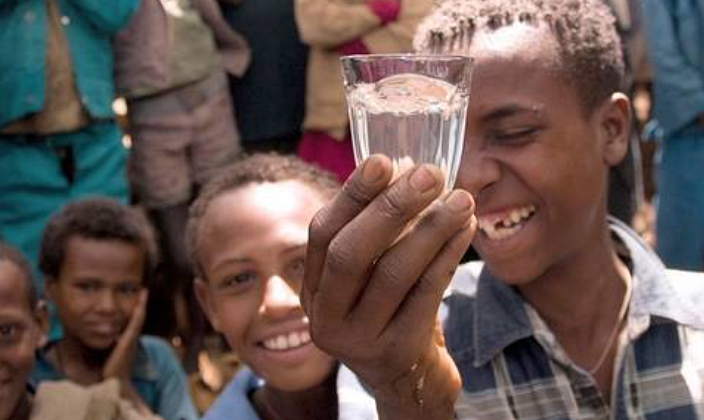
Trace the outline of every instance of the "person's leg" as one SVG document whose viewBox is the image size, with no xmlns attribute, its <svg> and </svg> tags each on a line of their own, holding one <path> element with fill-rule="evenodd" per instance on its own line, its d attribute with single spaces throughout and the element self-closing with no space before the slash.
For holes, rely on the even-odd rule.
<svg viewBox="0 0 704 420">
<path fill-rule="evenodd" d="M 122 142 L 122 133 L 116 123 L 107 122 L 95 124 L 88 128 L 79 132 L 64 136 L 62 141 L 71 144 L 74 157 L 74 164 L 71 187 L 71 199 L 97 195 L 112 198 L 124 204 L 129 204 L 130 194 L 127 178 L 127 160 L 128 152 Z"/>
<path fill-rule="evenodd" d="M 148 329 L 150 333 L 166 337 L 171 337 L 175 335 L 184 336 L 189 328 L 188 314 L 184 312 L 181 300 L 187 286 L 191 282 L 192 272 L 185 246 L 185 227 L 187 222 L 189 205 L 186 201 L 161 208 L 149 210 L 149 216 L 159 234 L 159 242 L 162 253 L 162 268 L 160 277 L 150 287 L 153 298 L 148 310 L 149 316 Z"/>
<path fill-rule="evenodd" d="M 203 187 L 222 167 L 233 162 L 241 150 L 240 137 L 234 120 L 231 99 L 227 91 L 223 90 L 222 92 L 210 98 L 194 110 L 195 120 L 195 127 L 189 150 L 189 163 L 192 169 L 194 183 L 197 188 Z"/>
<path fill-rule="evenodd" d="M 673 268 L 696 270 L 704 270 L 704 196 L 704 136 L 685 135 L 666 139 L 662 144 L 658 171 L 658 189 L 656 222 L 657 244 L 657 251 L 667 266 Z"/>
<path fill-rule="evenodd" d="M 68 179 L 63 173 L 62 166 L 68 166 L 66 159 L 70 159 L 66 147 L 52 146 L 50 137 L 6 136 L 0 136 L 0 235 L 8 242 L 21 250 L 34 266 L 39 293 L 43 293 L 43 281 L 37 268 L 40 245 L 44 227 L 50 216 L 70 199 L 70 187 Z"/>
<path fill-rule="evenodd" d="M 187 153 L 188 142 L 192 134 L 192 118 L 184 111 L 162 115 L 151 109 L 146 113 L 138 102 L 132 104 L 130 111 L 130 133 L 132 137 L 132 147 L 129 165 L 129 178 L 139 204 L 145 207 L 158 235 L 161 253 L 161 265 L 158 275 L 150 284 L 150 295 L 144 332 L 168 338 L 182 334 L 182 328 L 178 320 L 175 300 L 186 281 L 190 280 L 190 269 L 185 251 L 183 234 L 185 227 L 189 200 L 192 193 L 190 168 Z"/>
</svg>

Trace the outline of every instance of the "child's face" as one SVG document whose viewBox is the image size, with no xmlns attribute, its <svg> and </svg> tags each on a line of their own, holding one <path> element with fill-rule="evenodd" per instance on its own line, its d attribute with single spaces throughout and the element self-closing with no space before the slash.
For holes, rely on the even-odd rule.
<svg viewBox="0 0 704 420">
<path fill-rule="evenodd" d="M 28 298 L 28 292 L 23 273 L 15 264 L 3 259 L 0 263 L 0 420 L 8 419 L 26 393 L 26 385 L 34 365 L 35 353 L 44 339 L 44 331 L 40 322 L 39 308 L 31 308 Z"/>
<path fill-rule="evenodd" d="M 628 113 L 609 101 L 589 115 L 581 107 L 576 92 L 555 69 L 559 67 L 558 43 L 547 30 L 519 24 L 492 32 L 482 31 L 475 34 L 469 51 L 452 51 L 468 54 L 476 59 L 463 158 L 458 177 L 458 186 L 468 190 L 476 197 L 479 229 L 473 243 L 494 274 L 512 284 L 522 284 L 537 278 L 579 253 L 594 249 L 603 235 L 605 223 L 605 191 L 608 167 L 619 161 L 625 152 L 625 137 L 618 137 L 628 124 Z"/>
<path fill-rule="evenodd" d="M 56 304 L 59 317 L 63 326 L 66 338 L 75 340 L 81 345 L 94 350 L 104 350 L 112 347 L 126 326 L 138 301 L 138 295 L 142 285 L 145 260 L 144 252 L 140 247 L 123 241 L 92 239 L 75 236 L 68 239 L 64 260 L 58 278 L 47 280 L 47 293 Z"/>
<path fill-rule="evenodd" d="M 212 202 L 203 220 L 204 239 L 200 255 L 207 280 L 199 280 L 196 284 L 199 299 L 216 330 L 224 334 L 235 353 L 272 386 L 278 389 L 292 391 L 304 390 L 319 384 L 328 376 L 334 365 L 333 359 L 315 346 L 310 340 L 308 321 L 300 305 L 299 294 L 303 279 L 304 259 L 308 234 L 308 226 L 314 215 L 324 204 L 324 200 L 317 192 L 297 181 L 249 185 L 219 197 Z"/>
</svg>

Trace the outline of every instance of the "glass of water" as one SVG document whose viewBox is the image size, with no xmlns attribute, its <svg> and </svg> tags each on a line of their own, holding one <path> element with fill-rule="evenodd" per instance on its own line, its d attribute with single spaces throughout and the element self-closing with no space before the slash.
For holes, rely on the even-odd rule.
<svg viewBox="0 0 704 420">
<path fill-rule="evenodd" d="M 454 185 L 462 154 L 473 62 L 471 58 L 459 56 L 395 54 L 372 54 L 341 57 L 341 61 L 347 96 L 348 108 L 355 159 L 358 165 L 371 154 L 382 153 L 391 158 L 397 176 L 415 164 L 430 163 L 439 166 L 445 173 L 447 190 Z"/>
</svg>

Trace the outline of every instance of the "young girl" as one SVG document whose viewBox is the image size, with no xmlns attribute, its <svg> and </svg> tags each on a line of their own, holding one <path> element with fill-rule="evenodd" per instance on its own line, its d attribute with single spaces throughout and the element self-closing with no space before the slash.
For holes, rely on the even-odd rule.
<svg viewBox="0 0 704 420">
<path fill-rule="evenodd" d="M 375 419 L 374 401 L 367 396 L 354 376 L 311 342 L 307 319 L 300 305 L 299 294 L 303 278 L 308 226 L 315 214 L 338 189 L 338 184 L 331 176 L 294 158 L 271 155 L 255 155 L 239 162 L 222 173 L 206 187 L 191 209 L 188 231 L 188 239 L 197 275 L 196 286 L 197 297 L 216 330 L 223 334 L 234 351 L 247 367 L 238 373 L 204 417 L 209 420 L 235 418 L 241 420 L 321 419 Z"/>
<path fill-rule="evenodd" d="M 143 322 L 147 296 L 144 282 L 149 278 L 156 263 L 156 252 L 150 227 L 142 215 L 130 208 L 107 199 L 89 199 L 69 204 L 50 220 L 44 233 L 39 266 L 45 275 L 47 296 L 55 303 L 64 334 L 60 340 L 51 342 L 40 354 L 34 373 L 35 381 L 68 379 L 81 385 L 94 385 L 112 377 L 119 380 L 122 397 L 132 402 L 142 413 L 158 415 L 167 420 L 195 420 L 197 415 L 188 392 L 185 374 L 172 349 L 161 339 L 140 335 Z"/>
</svg>

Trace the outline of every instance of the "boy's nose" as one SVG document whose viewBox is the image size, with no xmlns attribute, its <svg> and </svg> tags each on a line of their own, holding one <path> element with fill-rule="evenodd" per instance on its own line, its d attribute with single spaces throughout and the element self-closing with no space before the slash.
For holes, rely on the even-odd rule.
<svg viewBox="0 0 704 420">
<path fill-rule="evenodd" d="M 299 295 L 284 279 L 277 275 L 268 278 L 265 289 L 262 304 L 262 310 L 267 314 L 274 317 L 288 315 L 292 310 L 297 310 L 301 308 L 300 299 Z"/>
<path fill-rule="evenodd" d="M 104 290 L 100 293 L 97 304 L 97 308 L 102 311 L 109 312 L 115 311 L 117 307 L 117 302 L 116 297 L 114 292 L 110 290 Z"/>
<path fill-rule="evenodd" d="M 474 196 L 477 201 L 481 193 L 500 179 L 501 175 L 501 168 L 499 163 L 491 156 L 480 148 L 471 146 L 471 142 L 467 141 L 464 149 L 457 180 L 457 186 L 468 191 Z"/>
</svg>

